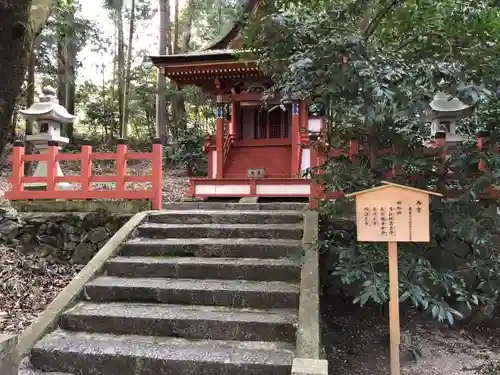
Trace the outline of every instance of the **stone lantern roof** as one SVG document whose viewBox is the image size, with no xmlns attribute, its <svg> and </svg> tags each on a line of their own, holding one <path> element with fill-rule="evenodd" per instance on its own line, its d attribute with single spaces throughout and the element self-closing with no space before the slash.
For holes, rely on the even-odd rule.
<svg viewBox="0 0 500 375">
<path fill-rule="evenodd" d="M 59 104 L 56 94 L 56 90 L 50 86 L 45 88 L 42 90 L 43 96 L 39 98 L 39 102 L 33 104 L 28 108 L 24 110 L 20 110 L 21 114 L 28 119 L 40 122 L 38 121 L 48 120 L 63 124 L 72 123 L 76 116 L 70 114 L 63 106 Z"/>
<path fill-rule="evenodd" d="M 442 92 L 438 92 L 435 96 L 433 100 L 430 104 L 431 109 L 436 113 L 447 114 L 456 114 L 470 110 L 471 106 L 465 104 L 457 98 L 452 96 L 449 94 Z"/>
</svg>

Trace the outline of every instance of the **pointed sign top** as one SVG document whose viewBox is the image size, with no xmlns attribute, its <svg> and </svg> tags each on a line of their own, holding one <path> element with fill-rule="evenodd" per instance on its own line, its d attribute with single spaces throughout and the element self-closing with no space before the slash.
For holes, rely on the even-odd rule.
<svg viewBox="0 0 500 375">
<path fill-rule="evenodd" d="M 442 196 L 442 194 L 435 192 L 429 191 L 408 186 L 394 183 L 385 181 L 382 181 L 383 185 L 376 187 L 345 195 L 346 198 L 354 197 L 363 194 L 384 189 L 392 187 L 416 192 L 423 193 L 430 195 L 438 196 Z"/>
</svg>

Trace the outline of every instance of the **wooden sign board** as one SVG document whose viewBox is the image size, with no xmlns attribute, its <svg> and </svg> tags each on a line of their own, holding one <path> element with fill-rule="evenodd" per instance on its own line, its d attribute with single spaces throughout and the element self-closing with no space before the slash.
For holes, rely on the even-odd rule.
<svg viewBox="0 0 500 375">
<path fill-rule="evenodd" d="M 356 214 L 357 240 L 361 242 L 430 242 L 429 202 L 429 194 L 438 195 L 439 194 L 401 185 L 386 183 L 386 185 L 348 195 L 356 197 Z"/>
<path fill-rule="evenodd" d="M 345 196 L 356 198 L 356 214 L 357 240 L 367 242 L 388 242 L 390 313 L 390 343 L 391 375 L 400 375 L 400 369 L 399 361 L 400 351 L 399 295 L 397 242 L 430 242 L 429 195 L 442 196 L 440 194 L 402 185 L 385 182 L 385 185 L 351 194 Z"/>
</svg>

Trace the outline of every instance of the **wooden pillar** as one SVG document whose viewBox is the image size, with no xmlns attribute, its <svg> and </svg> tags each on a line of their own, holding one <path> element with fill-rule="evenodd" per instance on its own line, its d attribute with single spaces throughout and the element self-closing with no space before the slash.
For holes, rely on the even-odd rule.
<svg viewBox="0 0 500 375">
<path fill-rule="evenodd" d="M 297 176 L 300 172 L 300 147 L 299 143 L 300 121 L 300 106 L 299 102 L 295 101 L 292 104 L 292 113 L 291 136 L 291 158 L 292 156 L 291 165 L 291 176 Z"/>
<path fill-rule="evenodd" d="M 308 112 L 307 101 L 303 100 L 300 102 L 299 115 L 300 119 L 299 124 L 299 132 L 297 140 L 299 144 L 298 149 L 298 173 L 300 177 L 302 173 L 302 158 L 304 142 L 303 141 L 304 138 L 308 139 Z M 309 155 L 309 161 L 310 157 Z M 310 160 L 309 164 L 310 165 Z"/>
<path fill-rule="evenodd" d="M 223 107 L 223 103 L 221 103 L 221 97 L 217 96 L 217 124 L 216 147 L 217 151 L 216 166 L 216 179 L 223 178 L 223 165 L 224 129 L 225 123 L 224 125 Z"/>
<path fill-rule="evenodd" d="M 161 210 L 163 206 L 163 186 L 164 182 L 163 171 L 163 147 L 162 143 L 161 138 L 154 138 L 152 142 L 152 188 L 154 192 L 154 195 L 152 199 L 152 210 Z"/>
<path fill-rule="evenodd" d="M 238 127 L 237 126 L 238 117 L 237 114 L 237 106 L 235 101 L 233 101 L 231 105 L 231 121 L 230 134 L 234 136 L 236 135 Z M 237 139 L 238 139 L 238 137 L 234 137 Z"/>
</svg>

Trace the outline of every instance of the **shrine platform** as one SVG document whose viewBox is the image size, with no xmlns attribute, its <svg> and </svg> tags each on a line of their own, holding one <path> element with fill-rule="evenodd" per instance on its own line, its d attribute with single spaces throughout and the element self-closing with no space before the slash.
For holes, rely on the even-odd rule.
<svg viewBox="0 0 500 375">
<path fill-rule="evenodd" d="M 282 197 L 309 198 L 311 195 L 311 180 L 303 178 L 278 178 L 246 179 L 242 178 L 238 179 L 224 178 L 220 179 L 204 178 L 191 178 L 186 196 L 193 198 L 212 198 L 216 197 L 227 198 L 258 197 L 266 197 L 273 198 Z"/>
</svg>

